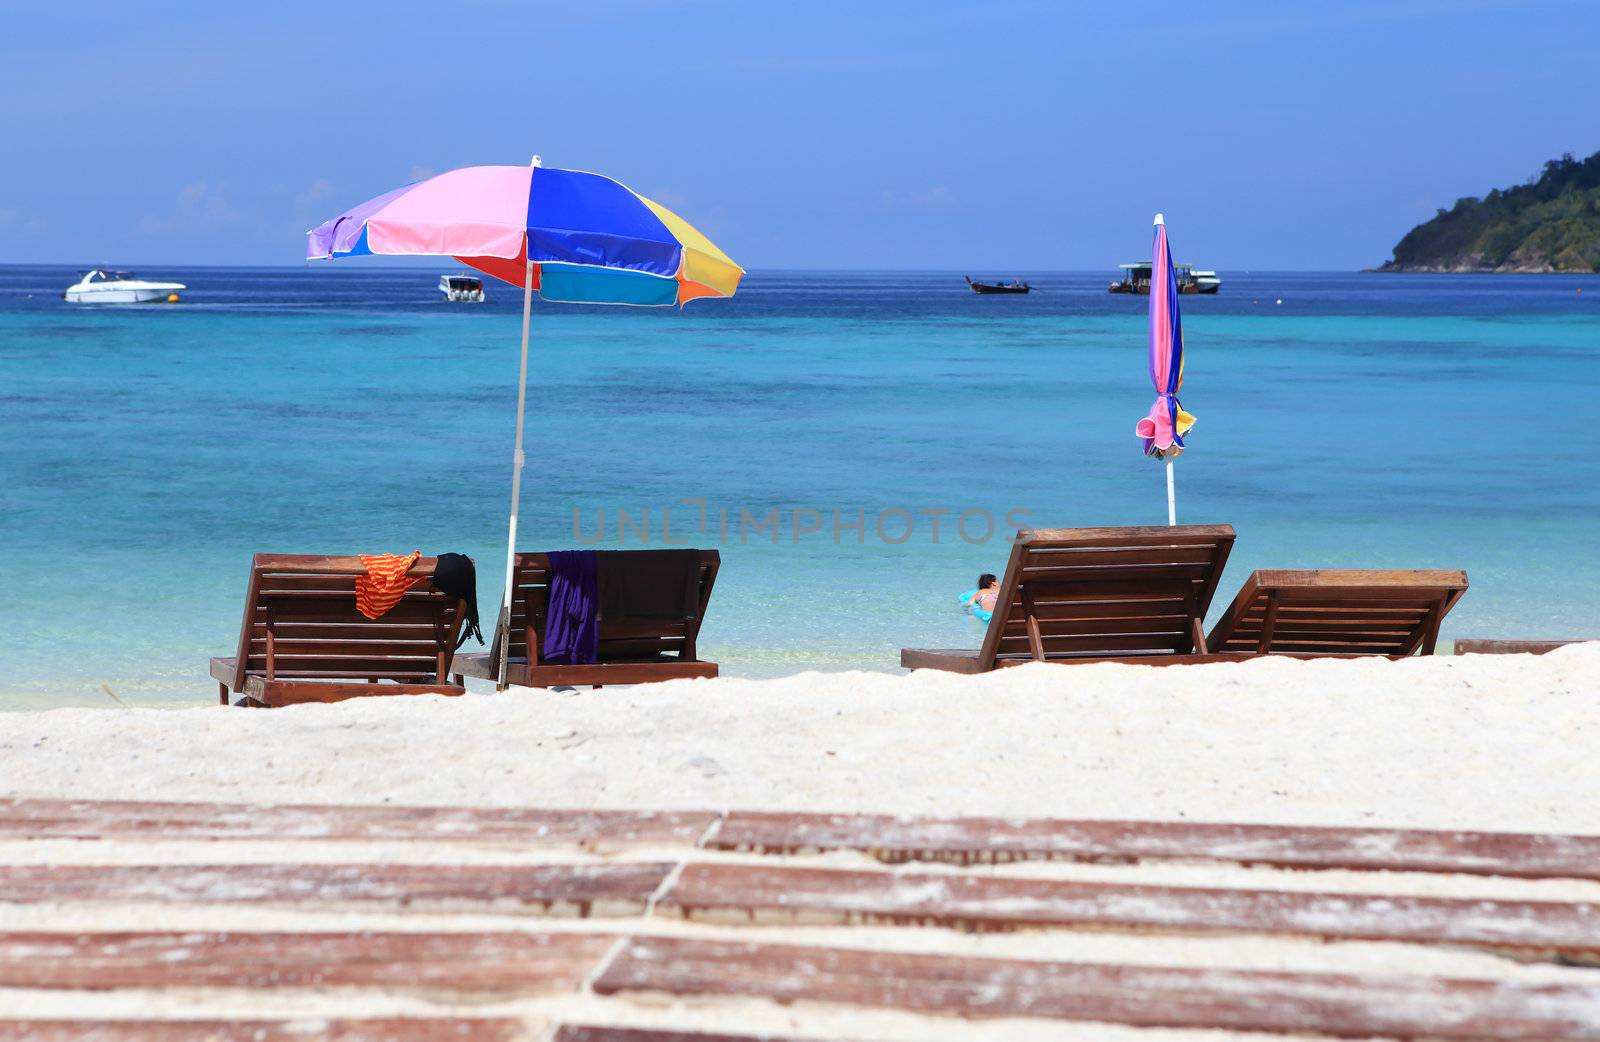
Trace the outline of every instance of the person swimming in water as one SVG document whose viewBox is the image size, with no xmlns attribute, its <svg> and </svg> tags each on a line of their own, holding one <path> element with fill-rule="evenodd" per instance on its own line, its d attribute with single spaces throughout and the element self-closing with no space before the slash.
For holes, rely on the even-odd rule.
<svg viewBox="0 0 1600 1042">
<path fill-rule="evenodd" d="M 963 608 L 971 608 L 974 616 L 987 623 L 991 619 L 999 595 L 999 581 L 993 573 L 984 573 L 979 576 L 976 588 L 962 595 L 961 604 Z"/>
</svg>

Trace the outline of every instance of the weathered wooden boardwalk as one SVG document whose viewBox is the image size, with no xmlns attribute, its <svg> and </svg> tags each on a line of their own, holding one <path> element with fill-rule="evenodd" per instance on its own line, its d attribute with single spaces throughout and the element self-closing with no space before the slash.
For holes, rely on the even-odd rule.
<svg viewBox="0 0 1600 1042">
<path fill-rule="evenodd" d="M 1037 1023 L 1040 1035 L 1076 1022 L 1338 1038 L 1450 1039 L 1492 1042 L 1599 1037 L 1600 902 L 1526 892 L 1574 880 L 1541 894 L 1600 893 L 1600 837 L 1191 823 L 899 818 L 805 814 L 130 803 L 0 799 L 0 1042 L 444 1042 L 450 1040 L 589 1042 L 873 1042 L 873 1012 L 896 1012 L 958 1036 L 994 1018 Z M 1392 946 L 1395 972 L 1229 966 L 1227 958 L 1122 962 L 1079 949 L 1088 933 L 1205 944 L 1241 939 Z M 1228 866 L 1225 885 L 1176 885 L 1121 867 L 1141 863 Z M 1498 973 L 1431 973 L 1411 968 L 1419 952 L 1464 953 Z M 703 1034 L 725 1003 L 745 1031 L 752 1002 L 772 1012 L 768 1034 Z M 972 931 L 1033 936 L 1026 957 L 961 947 Z M 1513 890 L 1505 896 L 1460 897 L 1427 892 L 1430 875 Z M 894 944 L 850 940 L 858 923 L 902 932 Z M 1363 886 L 1343 890 L 1303 874 L 1359 872 Z M 1019 874 L 997 866 L 1020 861 L 1065 862 Z M 1078 863 L 1105 866 L 1086 879 L 1070 871 Z"/>
</svg>

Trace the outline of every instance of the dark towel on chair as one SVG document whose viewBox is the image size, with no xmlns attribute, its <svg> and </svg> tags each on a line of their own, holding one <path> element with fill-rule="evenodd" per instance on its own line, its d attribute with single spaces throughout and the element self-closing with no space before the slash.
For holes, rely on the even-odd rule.
<svg viewBox="0 0 1600 1042">
<path fill-rule="evenodd" d="M 599 622 L 595 551 L 560 551 L 548 553 L 551 569 L 548 605 L 542 653 L 544 663 L 591 664 L 597 662 Z"/>
<path fill-rule="evenodd" d="M 433 579 L 433 587 L 449 596 L 457 597 L 465 602 L 464 621 L 457 647 L 465 643 L 469 636 L 475 638 L 480 646 L 484 643 L 481 631 L 476 595 L 475 567 L 473 561 L 465 555 L 457 553 L 438 554 Z"/>
<path fill-rule="evenodd" d="M 700 551 L 691 549 L 675 550 L 603 551 L 597 552 L 600 612 L 603 618 L 613 620 L 628 618 L 668 618 L 679 619 L 697 617 L 699 610 Z"/>
</svg>

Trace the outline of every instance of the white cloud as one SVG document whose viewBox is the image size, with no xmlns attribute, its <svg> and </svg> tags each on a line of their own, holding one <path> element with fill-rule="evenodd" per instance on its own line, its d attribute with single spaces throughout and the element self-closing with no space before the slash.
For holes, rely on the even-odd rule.
<svg viewBox="0 0 1600 1042">
<path fill-rule="evenodd" d="M 212 187 L 208 181 L 202 180 L 185 185 L 179 192 L 171 210 L 165 214 L 149 214 L 140 219 L 137 226 L 142 234 L 159 235 L 178 230 L 216 230 L 238 224 L 246 216 L 232 206 L 220 189 Z"/>
<path fill-rule="evenodd" d="M 297 201 L 307 204 L 319 201 L 332 195 L 334 191 L 333 183 L 324 178 L 317 178 L 310 184 L 306 190 L 297 196 Z"/>
<path fill-rule="evenodd" d="M 218 189 L 214 189 L 203 180 L 186 185 L 179 193 L 177 211 L 180 217 L 191 219 L 199 219 L 214 223 L 224 223 L 237 219 L 238 215 Z"/>
</svg>

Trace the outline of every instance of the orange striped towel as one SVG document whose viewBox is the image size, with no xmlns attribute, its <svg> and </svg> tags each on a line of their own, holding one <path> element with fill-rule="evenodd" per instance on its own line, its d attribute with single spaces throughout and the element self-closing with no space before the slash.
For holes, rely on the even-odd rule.
<svg viewBox="0 0 1600 1042">
<path fill-rule="evenodd" d="M 420 550 L 403 557 L 392 554 L 372 555 L 358 555 L 368 574 L 356 577 L 355 584 L 357 607 L 361 614 L 370 619 L 377 619 L 393 608 L 410 587 L 423 580 L 424 576 L 410 576 L 406 574 L 421 556 Z"/>
</svg>

